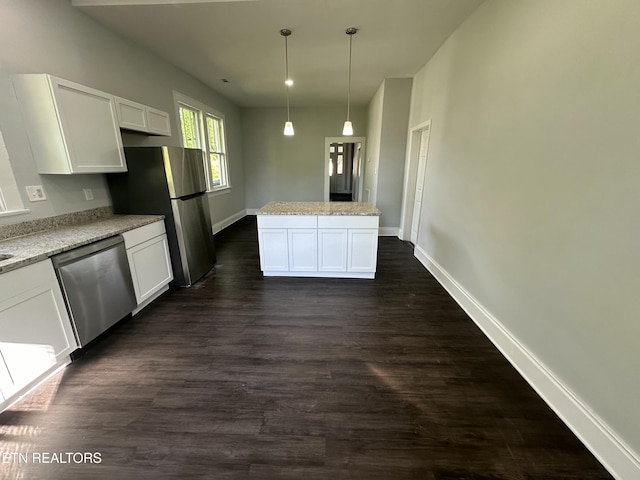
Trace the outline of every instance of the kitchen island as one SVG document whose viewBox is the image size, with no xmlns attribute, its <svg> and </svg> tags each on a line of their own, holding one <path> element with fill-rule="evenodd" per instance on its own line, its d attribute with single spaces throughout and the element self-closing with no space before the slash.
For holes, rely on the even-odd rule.
<svg viewBox="0 0 640 480">
<path fill-rule="evenodd" d="M 346 278 L 374 278 L 377 264 L 378 233 L 380 210 L 369 203 L 357 202 L 271 202 L 256 211 L 260 257 L 260 265 L 264 276 L 333 277 Z"/>
</svg>

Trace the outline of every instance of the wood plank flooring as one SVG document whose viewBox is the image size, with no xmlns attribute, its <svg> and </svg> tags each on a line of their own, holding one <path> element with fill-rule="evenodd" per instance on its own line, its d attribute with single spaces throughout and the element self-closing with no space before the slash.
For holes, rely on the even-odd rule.
<svg viewBox="0 0 640 480">
<path fill-rule="evenodd" d="M 510 480 L 611 479 L 608 473 L 540 399 L 413 256 L 410 245 L 389 237 L 380 238 L 379 269 L 376 280 L 263 278 L 259 270 L 255 217 L 247 217 L 216 236 L 219 262 L 215 270 L 193 288 L 170 291 L 136 317 L 122 323 L 73 364 L 12 409 L 0 415 L 0 451 L 25 454 L 29 462 L 0 462 L 0 479 L 227 479 Z M 33 463 L 33 454 L 99 452 L 99 463 Z"/>
</svg>

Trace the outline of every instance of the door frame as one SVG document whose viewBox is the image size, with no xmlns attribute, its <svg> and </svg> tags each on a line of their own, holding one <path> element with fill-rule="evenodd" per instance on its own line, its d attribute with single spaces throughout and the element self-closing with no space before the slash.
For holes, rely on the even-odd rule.
<svg viewBox="0 0 640 480">
<path fill-rule="evenodd" d="M 431 135 L 432 131 L 431 126 L 432 121 L 430 119 L 425 122 L 421 123 L 410 129 L 408 136 L 408 147 L 405 162 L 405 169 L 401 219 L 399 233 L 399 238 L 404 241 L 410 240 L 414 205 L 420 148 L 420 140 L 423 131 L 428 129 Z"/>
<path fill-rule="evenodd" d="M 362 198 L 363 178 L 363 161 L 365 150 L 365 141 L 366 137 L 344 137 L 325 137 L 324 157 L 323 158 L 324 166 L 323 170 L 324 174 L 324 202 L 330 202 L 330 188 L 329 167 L 330 145 L 333 143 L 346 143 L 361 144 L 361 156 L 358 168 L 358 176 L 359 180 L 358 185 L 358 191 L 356 192 L 356 200 L 360 202 Z"/>
</svg>

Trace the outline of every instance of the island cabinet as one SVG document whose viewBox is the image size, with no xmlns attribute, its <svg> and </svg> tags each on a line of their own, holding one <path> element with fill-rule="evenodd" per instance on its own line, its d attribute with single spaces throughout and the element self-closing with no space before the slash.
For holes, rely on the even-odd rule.
<svg viewBox="0 0 640 480">
<path fill-rule="evenodd" d="M 15 398 L 59 367 L 70 362 L 69 354 L 78 348 L 73 329 L 51 261 L 47 259 L 0 275 L 0 402 L 0 410 Z"/>
<path fill-rule="evenodd" d="M 377 264 L 378 229 L 379 217 L 374 215 L 369 216 L 347 215 L 258 215 L 258 237 L 261 268 L 265 276 L 304 276 L 358 278 L 374 278 Z"/>
<path fill-rule="evenodd" d="M 132 312 L 136 314 L 169 288 L 169 284 L 173 279 L 173 275 L 164 221 L 160 221 L 122 233 L 124 240 L 138 307 Z"/>
<path fill-rule="evenodd" d="M 127 171 L 122 142 L 117 116 L 114 96 L 82 85 L 46 74 L 24 74 L 13 77 L 14 88 L 33 154 L 39 174 L 75 174 L 121 172 Z"/>
</svg>

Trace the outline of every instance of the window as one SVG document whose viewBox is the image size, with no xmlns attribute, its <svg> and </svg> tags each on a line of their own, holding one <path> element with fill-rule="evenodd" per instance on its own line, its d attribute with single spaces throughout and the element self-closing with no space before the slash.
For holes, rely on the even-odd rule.
<svg viewBox="0 0 640 480">
<path fill-rule="evenodd" d="M 224 128 L 223 119 L 207 114 L 206 119 L 208 144 L 209 166 L 210 184 L 214 188 L 218 188 L 227 185 L 226 158 L 226 151 L 224 141 Z"/>
<path fill-rule="evenodd" d="M 183 146 L 187 148 L 198 148 L 203 150 L 207 161 L 205 166 L 208 190 L 210 191 L 221 190 L 230 188 L 224 121 L 224 116 L 213 109 L 203 104 L 178 93 L 174 91 L 174 97 L 176 98 L 180 122 L 182 141 Z"/>
<path fill-rule="evenodd" d="M 201 148 L 199 130 L 199 112 L 190 108 L 185 105 L 180 105 L 179 109 L 179 113 L 181 125 L 182 141 L 184 147 L 189 148 Z"/>
</svg>

